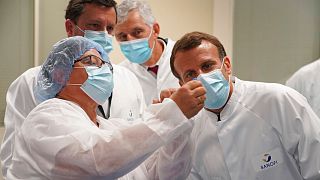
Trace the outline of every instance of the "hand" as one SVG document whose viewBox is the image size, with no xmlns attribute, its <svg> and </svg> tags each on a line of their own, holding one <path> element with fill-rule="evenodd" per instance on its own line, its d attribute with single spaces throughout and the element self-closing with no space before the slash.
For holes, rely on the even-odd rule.
<svg viewBox="0 0 320 180">
<path fill-rule="evenodd" d="M 175 88 L 170 88 L 168 89 L 162 90 L 160 94 L 160 99 L 153 99 L 153 104 L 161 103 L 165 98 L 169 98 L 174 92 L 176 92 L 177 89 Z"/>
<path fill-rule="evenodd" d="M 176 90 L 170 97 L 178 106 L 184 114 L 188 119 L 194 116 L 203 108 L 206 97 L 205 95 L 206 91 L 204 87 L 202 85 L 200 81 L 197 80 L 193 80 L 188 82 L 181 87 Z"/>
</svg>

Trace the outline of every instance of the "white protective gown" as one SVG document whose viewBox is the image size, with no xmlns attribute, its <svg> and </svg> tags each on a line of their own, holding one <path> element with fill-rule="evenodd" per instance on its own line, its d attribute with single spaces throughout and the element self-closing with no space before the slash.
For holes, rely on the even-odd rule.
<svg viewBox="0 0 320 180">
<path fill-rule="evenodd" d="M 56 179 L 62 180 L 67 179 L 116 179 L 126 174 L 136 167 L 162 145 L 169 143 L 166 147 L 155 153 L 150 158 L 146 160 L 142 166 L 145 171 L 146 179 L 172 179 L 174 175 L 180 178 L 186 178 L 191 162 L 191 149 L 183 143 L 172 141 L 177 138 L 183 139 L 188 139 L 190 133 L 193 125 L 192 120 L 188 120 L 173 101 L 169 99 L 160 104 L 152 105 L 143 114 L 142 121 L 138 122 L 138 120 L 129 126 L 126 120 L 111 118 L 107 120 L 98 116 L 99 128 L 90 120 L 85 111 L 76 104 L 72 102 L 56 98 L 52 98 L 42 103 L 32 110 L 29 114 L 21 127 L 16 131 L 16 139 L 12 165 L 8 168 L 7 179 L 14 179 L 35 180 Z M 136 177 L 133 171 L 133 175 L 129 174 L 121 179 L 127 179 Z"/>
<path fill-rule="evenodd" d="M 217 115 L 204 109 L 195 117 L 195 123 L 191 138 L 195 148 L 193 156 L 193 169 L 188 179 L 200 179 L 207 180 L 211 179 L 228 180 L 299 180 L 305 179 L 310 180 L 320 180 L 320 121 L 303 96 L 290 88 L 279 84 L 263 83 L 243 81 L 236 79 L 233 94 L 221 113 L 220 112 L 221 121 L 217 121 Z"/>
<path fill-rule="evenodd" d="M 170 88 L 176 88 L 180 87 L 178 79 L 172 74 L 170 67 L 170 58 L 172 49 L 175 43 L 175 42 L 170 39 L 165 39 L 167 40 L 167 44 L 160 39 L 157 40 L 161 41 L 164 45 L 164 50 L 157 64 L 159 67 L 157 75 L 157 78 L 146 69 L 148 68 L 136 63 L 133 63 L 128 60 L 127 59 L 120 63 L 120 65 L 124 66 L 130 70 L 135 74 L 139 81 L 143 90 L 144 96 L 146 102 L 146 106 L 151 104 L 153 99 L 158 99 L 161 91 L 162 90 Z"/>
<path fill-rule="evenodd" d="M 36 83 L 36 79 L 41 67 L 41 65 L 28 70 L 21 75 L 12 83 L 8 89 L 6 97 L 7 106 L 4 119 L 5 127 L 5 132 L 1 148 L 0 156 L 1 160 L 3 177 L 6 177 L 6 172 L 11 163 L 12 155 L 14 148 L 14 137 L 15 129 L 20 127 L 23 122 L 31 110 L 37 105 L 33 93 L 33 88 Z M 110 117 L 126 119 L 130 121 L 140 117 L 145 107 L 143 93 L 139 82 L 133 73 L 125 68 L 117 65 L 113 65 L 114 71 L 114 89 L 110 112 Z M 108 102 L 103 105 L 105 113 L 107 115 Z"/>
<path fill-rule="evenodd" d="M 320 117 L 320 79 L 319 81 L 320 73 L 320 59 L 319 59 L 315 61 L 302 67 L 287 80 L 286 85 L 292 88 L 293 88 L 303 95 L 304 95 L 316 114 Z"/>
</svg>

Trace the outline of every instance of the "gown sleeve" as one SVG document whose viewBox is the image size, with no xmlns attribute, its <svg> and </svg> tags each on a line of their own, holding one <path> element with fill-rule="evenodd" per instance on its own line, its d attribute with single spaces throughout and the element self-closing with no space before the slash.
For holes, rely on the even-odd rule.
<svg viewBox="0 0 320 180">
<path fill-rule="evenodd" d="M 192 123 L 183 114 L 178 107 L 172 100 L 168 100 L 163 103 L 150 106 L 145 112 L 140 123 L 129 125 L 123 119 L 110 119 L 102 122 L 100 128 L 94 125 L 88 118 L 81 108 L 57 100 L 40 104 L 35 110 L 30 113 L 19 134 L 20 142 L 20 147 L 27 147 L 18 155 L 17 159 L 24 159 L 36 169 L 41 174 L 51 179 L 82 179 L 94 177 L 102 177 L 108 179 L 116 179 L 130 172 L 146 160 L 149 156 L 153 154 L 145 163 L 147 176 L 152 179 L 157 179 L 162 177 L 160 176 L 168 177 L 177 172 L 178 168 L 172 170 L 165 174 L 162 173 L 168 170 L 170 162 L 180 153 L 188 155 L 187 139 L 181 137 L 191 129 Z M 172 145 L 161 149 L 155 154 L 155 150 L 168 143 Z M 190 160 L 180 159 L 177 164 L 183 165 Z M 179 142 L 180 137 L 183 145 L 179 146 Z"/>
</svg>

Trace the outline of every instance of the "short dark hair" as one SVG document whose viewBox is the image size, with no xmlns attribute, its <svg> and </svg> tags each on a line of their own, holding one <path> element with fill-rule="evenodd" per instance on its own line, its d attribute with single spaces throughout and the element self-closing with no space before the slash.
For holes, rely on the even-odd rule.
<svg viewBox="0 0 320 180">
<path fill-rule="evenodd" d="M 216 46 L 218 50 L 220 60 L 221 59 L 222 59 L 226 56 L 226 52 L 223 46 L 219 40 L 214 36 L 201 32 L 192 32 L 186 34 L 176 42 L 173 48 L 170 59 L 170 64 L 171 70 L 175 77 L 180 78 L 178 74 L 175 70 L 174 66 L 175 56 L 177 52 L 182 51 L 187 51 L 197 47 L 201 44 L 203 40 L 207 41 Z"/>
<path fill-rule="evenodd" d="M 66 20 L 69 19 L 76 23 L 79 17 L 83 12 L 84 6 L 86 4 L 94 4 L 103 6 L 108 7 L 113 7 L 115 10 L 117 16 L 117 11 L 116 7 L 117 3 L 113 0 L 70 0 L 66 10 L 65 17 Z"/>
</svg>

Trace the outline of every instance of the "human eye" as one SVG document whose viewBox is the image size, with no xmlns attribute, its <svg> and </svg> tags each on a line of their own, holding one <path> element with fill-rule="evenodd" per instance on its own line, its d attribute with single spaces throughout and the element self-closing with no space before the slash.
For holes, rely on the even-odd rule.
<svg viewBox="0 0 320 180">
<path fill-rule="evenodd" d="M 189 81 L 190 81 L 195 78 L 197 77 L 196 72 L 194 71 L 189 71 L 185 73 L 184 76 L 184 81 L 188 82 Z"/>
<path fill-rule="evenodd" d="M 124 33 L 119 33 L 116 35 L 116 39 L 121 42 L 124 41 L 128 40 L 127 39 L 127 35 Z"/>
<path fill-rule="evenodd" d="M 90 66 L 94 63 L 91 61 L 91 56 L 86 56 L 88 57 L 84 57 L 81 61 L 82 64 L 86 66 Z"/>
<path fill-rule="evenodd" d="M 143 31 L 140 29 L 136 29 L 132 32 L 132 36 L 137 37 L 135 38 L 139 38 L 143 35 L 141 35 Z"/>
<path fill-rule="evenodd" d="M 201 67 L 202 71 L 205 72 L 209 72 L 214 69 L 213 63 L 204 63 Z"/>
<path fill-rule="evenodd" d="M 88 30 L 92 30 L 97 31 L 100 29 L 100 24 L 96 23 L 92 23 L 88 24 Z"/>
<path fill-rule="evenodd" d="M 109 35 L 113 34 L 114 30 L 114 26 L 107 26 L 106 29 Z"/>
<path fill-rule="evenodd" d="M 95 55 L 90 56 L 92 57 L 91 60 L 92 61 L 91 65 L 93 66 L 100 67 L 104 64 L 106 63 L 99 57 Z"/>
</svg>

